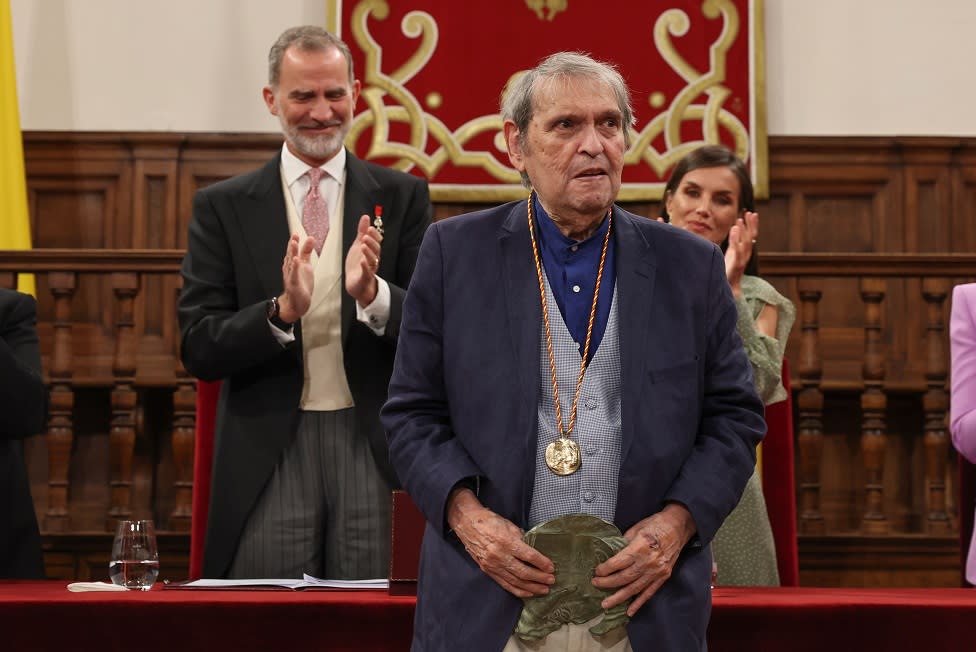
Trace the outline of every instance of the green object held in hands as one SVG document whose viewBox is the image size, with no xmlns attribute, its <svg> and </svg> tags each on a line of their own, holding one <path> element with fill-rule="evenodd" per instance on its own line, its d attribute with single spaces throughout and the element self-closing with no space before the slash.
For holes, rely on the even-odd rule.
<svg viewBox="0 0 976 652">
<path fill-rule="evenodd" d="M 600 518 L 586 514 L 574 514 L 555 518 L 538 525 L 524 535 L 523 540 L 554 562 L 556 581 L 547 595 L 526 598 L 514 634 L 524 641 L 538 640 L 568 623 L 582 624 L 604 613 L 604 618 L 588 630 L 598 637 L 630 621 L 626 612 L 629 601 L 605 611 L 600 603 L 615 591 L 596 588 L 591 583 L 596 567 L 624 548 L 628 543 L 616 526 Z"/>
</svg>

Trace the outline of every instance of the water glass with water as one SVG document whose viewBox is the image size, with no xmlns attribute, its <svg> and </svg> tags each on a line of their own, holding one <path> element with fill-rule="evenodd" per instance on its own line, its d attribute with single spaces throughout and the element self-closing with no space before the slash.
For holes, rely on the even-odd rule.
<svg viewBox="0 0 976 652">
<path fill-rule="evenodd" d="M 109 566 L 110 578 L 114 584 L 133 590 L 149 590 L 157 578 L 159 571 L 159 560 L 153 520 L 120 520 L 117 525 Z"/>
</svg>

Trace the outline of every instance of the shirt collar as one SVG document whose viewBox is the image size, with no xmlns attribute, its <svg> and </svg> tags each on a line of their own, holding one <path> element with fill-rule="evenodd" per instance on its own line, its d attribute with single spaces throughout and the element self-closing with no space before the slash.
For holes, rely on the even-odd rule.
<svg viewBox="0 0 976 652">
<path fill-rule="evenodd" d="M 555 252 L 563 250 L 573 246 L 586 247 L 591 243 L 598 240 L 600 249 L 602 249 L 602 244 L 609 227 L 609 223 L 605 216 L 595 232 L 586 240 L 578 241 L 563 234 L 548 215 L 538 198 L 537 194 L 533 194 L 533 206 L 539 230 L 539 238 L 544 249 L 548 248 Z"/>
<path fill-rule="evenodd" d="M 293 154 L 285 143 L 282 147 L 281 165 L 286 183 L 290 187 L 310 169 L 309 165 Z M 346 150 L 344 146 L 320 168 L 341 184 L 346 161 Z"/>
</svg>

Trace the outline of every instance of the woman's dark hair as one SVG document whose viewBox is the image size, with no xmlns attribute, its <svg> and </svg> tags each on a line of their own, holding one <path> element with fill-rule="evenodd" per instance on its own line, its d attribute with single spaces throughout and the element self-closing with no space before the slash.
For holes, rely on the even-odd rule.
<svg viewBox="0 0 976 652">
<path fill-rule="evenodd" d="M 685 156 L 676 164 L 666 185 L 660 212 L 666 222 L 670 221 L 666 206 L 667 199 L 676 192 L 683 178 L 687 173 L 697 169 L 705 168 L 728 167 L 739 180 L 740 190 L 738 201 L 739 210 L 755 211 L 754 190 L 747 166 L 731 150 L 721 145 L 705 145 L 694 150 Z M 754 276 L 758 275 L 758 252 L 755 244 L 744 272 Z M 728 237 L 720 245 L 724 254 L 728 246 Z"/>
</svg>

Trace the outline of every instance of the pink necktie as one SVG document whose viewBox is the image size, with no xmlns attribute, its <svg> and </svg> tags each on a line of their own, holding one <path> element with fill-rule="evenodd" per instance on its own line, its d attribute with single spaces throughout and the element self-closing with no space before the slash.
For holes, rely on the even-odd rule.
<svg viewBox="0 0 976 652">
<path fill-rule="evenodd" d="M 326 173 L 321 169 L 312 167 L 307 172 L 310 182 L 309 190 L 304 200 L 302 223 L 307 235 L 314 237 L 316 250 L 319 255 L 329 230 L 329 218 L 327 206 L 319 191 L 319 184 L 322 177 Z"/>
</svg>

